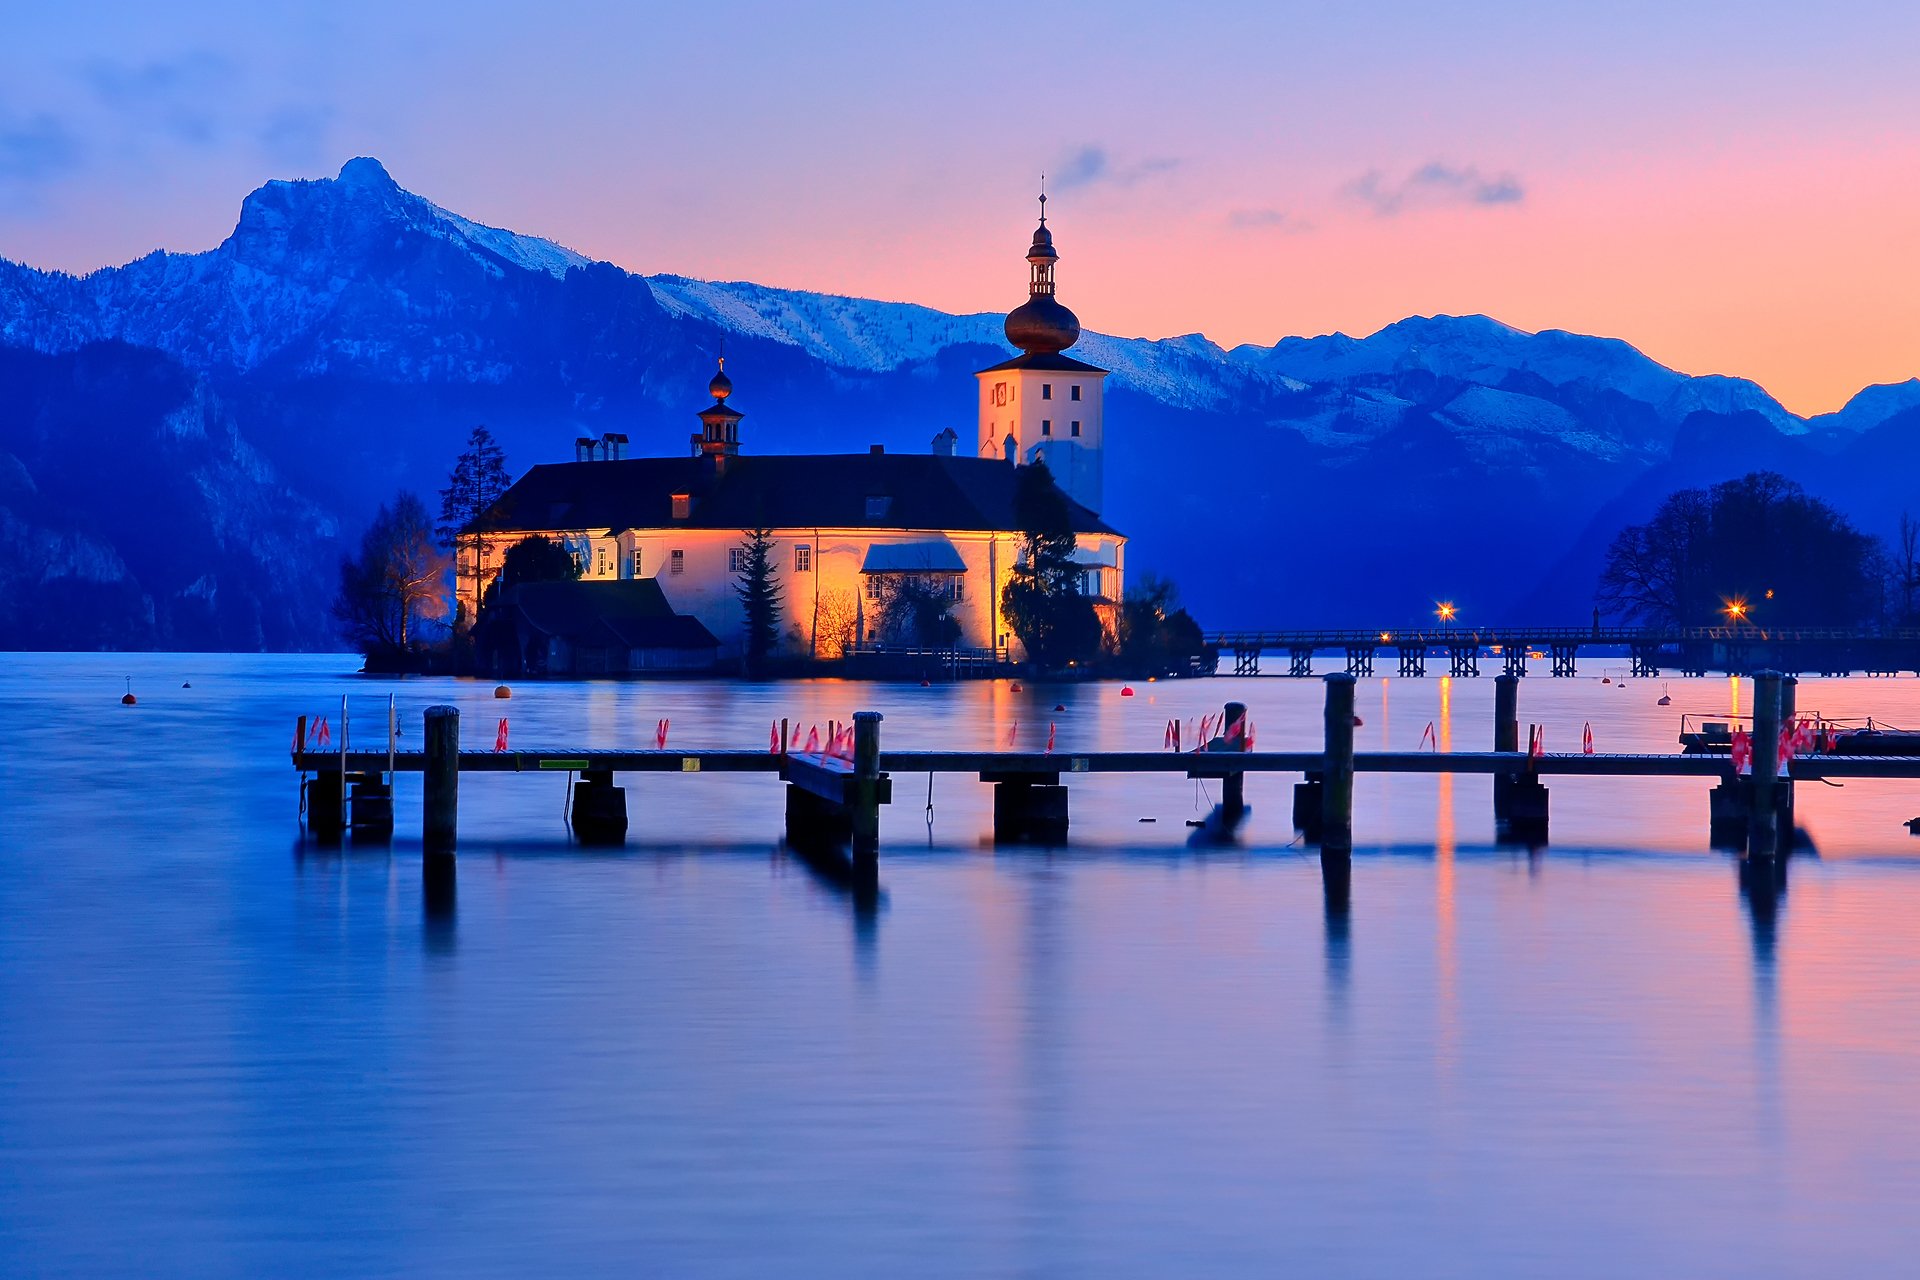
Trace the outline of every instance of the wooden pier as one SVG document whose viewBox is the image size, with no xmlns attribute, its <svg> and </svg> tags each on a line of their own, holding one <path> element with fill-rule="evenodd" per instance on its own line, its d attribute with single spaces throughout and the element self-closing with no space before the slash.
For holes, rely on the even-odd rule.
<svg viewBox="0 0 1920 1280">
<path fill-rule="evenodd" d="M 1412 629 L 1250 630 L 1218 631 L 1204 638 L 1216 652 L 1232 653 L 1234 676 L 1261 675 L 1261 659 L 1268 654 L 1286 654 L 1288 677 L 1311 678 L 1316 657 L 1338 654 L 1347 673 L 1361 678 L 1390 673 L 1418 679 L 1432 670 L 1458 678 L 1480 676 L 1483 656 L 1504 675 L 1527 676 L 1533 665 L 1545 664 L 1553 677 L 1573 678 L 1581 649 L 1624 649 L 1632 677 L 1655 677 L 1669 671 L 1685 676 L 1706 676 L 1710 671 L 1748 675 L 1766 667 L 1794 674 L 1891 676 L 1910 671 L 1920 675 L 1920 629 L 1772 628 L 1743 624 L 1707 627 L 1500 627 L 1424 626 Z"/>
<path fill-rule="evenodd" d="M 458 714 L 452 707 L 428 708 L 423 751 L 397 752 L 391 734 L 386 751 L 310 750 L 302 717 L 293 754 L 309 829 L 316 837 L 389 836 L 393 830 L 392 781 L 397 773 L 423 773 L 422 841 L 429 855 L 451 856 L 457 839 L 457 801 L 460 775 L 544 774 L 569 776 L 571 829 L 585 843 L 619 842 L 629 828 L 621 774 L 761 773 L 786 787 L 786 838 L 796 846 L 847 848 L 856 871 L 872 871 L 879 855 L 879 807 L 892 801 L 893 774 L 963 774 L 994 786 L 994 832 L 1000 840 L 1058 842 L 1068 836 L 1070 779 L 1076 775 L 1168 775 L 1220 781 L 1223 795 L 1211 829 L 1228 837 L 1245 816 L 1244 785 L 1249 774 L 1299 774 L 1293 797 L 1293 827 L 1332 856 L 1352 850 L 1353 777 L 1357 774 L 1480 774 L 1494 779 L 1493 816 L 1503 839 L 1544 843 L 1549 825 L 1548 777 L 1697 778 L 1714 782 L 1707 814 L 1713 840 L 1765 858 L 1792 843 L 1793 783 L 1829 779 L 1920 779 L 1920 757 L 1799 755 L 1778 769 L 1776 751 L 1755 749 L 1751 773 L 1737 773 L 1730 755 L 1544 753 L 1530 727 L 1530 750 L 1519 750 L 1518 676 L 1498 676 L 1490 750 L 1455 752 L 1354 752 L 1354 676 L 1338 672 L 1325 677 L 1324 747 L 1318 751 L 1275 752 L 1244 750 L 1245 706 L 1228 703 L 1219 732 L 1199 750 L 1079 752 L 882 750 L 879 713 L 859 712 L 850 727 L 832 727 L 826 752 L 788 751 L 784 725 L 772 750 L 605 750 L 590 748 L 472 751 L 459 747 Z M 1754 742 L 1773 743 L 1794 719 L 1795 680 L 1763 671 L 1755 682 Z"/>
</svg>

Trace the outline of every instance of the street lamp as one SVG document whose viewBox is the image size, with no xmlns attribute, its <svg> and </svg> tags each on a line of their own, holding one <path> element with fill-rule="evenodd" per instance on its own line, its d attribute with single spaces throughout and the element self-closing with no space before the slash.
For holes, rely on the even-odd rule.
<svg viewBox="0 0 1920 1280">
<path fill-rule="evenodd" d="M 1744 599 L 1736 598 L 1725 601 L 1724 611 L 1730 624 L 1737 624 L 1747 620 L 1748 614 L 1748 606 Z"/>
<path fill-rule="evenodd" d="M 1451 602 L 1439 602 L 1437 606 L 1437 615 L 1442 622 L 1449 637 L 1452 622 L 1457 612 L 1455 605 Z"/>
</svg>

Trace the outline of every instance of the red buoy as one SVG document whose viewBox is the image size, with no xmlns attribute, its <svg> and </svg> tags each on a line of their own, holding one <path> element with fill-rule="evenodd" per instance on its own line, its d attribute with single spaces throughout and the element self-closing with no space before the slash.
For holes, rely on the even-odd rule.
<svg viewBox="0 0 1920 1280">
<path fill-rule="evenodd" d="M 1135 696 L 1133 688 L 1129 686 L 1124 686 L 1120 692 L 1120 696 L 1125 697 L 1130 697 Z"/>
</svg>

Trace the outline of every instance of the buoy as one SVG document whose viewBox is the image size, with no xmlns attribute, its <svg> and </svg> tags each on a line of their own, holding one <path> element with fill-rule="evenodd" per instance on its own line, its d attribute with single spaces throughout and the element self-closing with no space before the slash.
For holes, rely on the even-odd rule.
<svg viewBox="0 0 1920 1280">
<path fill-rule="evenodd" d="M 1151 676 L 1147 678 L 1149 683 L 1157 682 L 1157 676 Z M 1145 820 L 1152 820 L 1150 819 L 1142 819 Z"/>
<path fill-rule="evenodd" d="M 1663 706 L 1667 706 L 1671 705 L 1671 697 L 1667 695 L 1662 695 L 1657 701 L 1656 705 Z"/>
<path fill-rule="evenodd" d="M 1603 685 L 1610 684 L 1612 683 L 1610 677 L 1603 676 L 1602 681 Z"/>
<path fill-rule="evenodd" d="M 1363 719 L 1357 714 L 1352 717 L 1354 727 L 1362 727 L 1364 723 Z"/>
<path fill-rule="evenodd" d="M 1120 696 L 1125 697 L 1131 697 L 1135 696 L 1134 689 L 1130 686 L 1124 686 L 1120 692 Z"/>
<path fill-rule="evenodd" d="M 1906 825 L 1911 834 L 1920 835 L 1920 816 L 1907 821 Z"/>
<path fill-rule="evenodd" d="M 1063 704 L 1056 704 L 1053 710 L 1059 712 L 1066 710 Z"/>
<path fill-rule="evenodd" d="M 509 686 L 503 684 L 496 686 L 493 696 L 497 699 L 508 699 L 512 697 L 512 692 Z"/>
<path fill-rule="evenodd" d="M 1011 683 L 1011 691 L 1017 693 L 1023 691 L 1023 687 L 1018 681 Z"/>
<path fill-rule="evenodd" d="M 192 687 L 190 681 L 188 682 L 183 682 L 182 686 L 180 686 L 184 689 L 191 689 Z"/>
<path fill-rule="evenodd" d="M 924 678 L 920 683 L 920 687 L 930 687 L 930 680 Z"/>
<path fill-rule="evenodd" d="M 130 677 L 127 678 L 127 690 L 121 701 L 122 705 L 132 706 L 137 704 L 137 698 L 132 694 L 131 690 Z"/>
</svg>

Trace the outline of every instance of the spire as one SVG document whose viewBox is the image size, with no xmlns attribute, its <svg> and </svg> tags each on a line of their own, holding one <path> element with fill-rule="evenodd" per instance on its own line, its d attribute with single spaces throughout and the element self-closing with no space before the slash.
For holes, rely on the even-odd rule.
<svg viewBox="0 0 1920 1280">
<path fill-rule="evenodd" d="M 702 431 L 693 435 L 691 440 L 695 454 L 714 458 L 717 465 L 724 466 L 724 460 L 738 453 L 738 424 L 744 415 L 726 404 L 734 386 L 724 370 L 724 356 L 719 356 L 717 370 L 707 387 L 715 402 L 698 414 L 703 426 Z"/>
<path fill-rule="evenodd" d="M 1077 341 L 1081 329 L 1076 316 L 1055 299 L 1054 268 L 1058 258 L 1046 220 L 1046 197 L 1042 175 L 1039 221 L 1026 255 L 1030 267 L 1029 300 L 1007 317 L 1005 331 L 1008 341 L 1030 355 L 1057 353 Z"/>
</svg>

